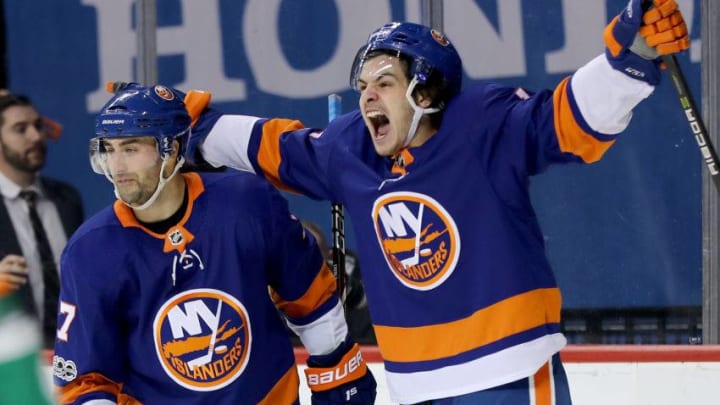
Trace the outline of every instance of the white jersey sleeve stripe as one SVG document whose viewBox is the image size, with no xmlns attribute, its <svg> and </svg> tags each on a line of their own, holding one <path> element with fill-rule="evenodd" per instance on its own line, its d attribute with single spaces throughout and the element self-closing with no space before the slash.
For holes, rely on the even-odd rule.
<svg viewBox="0 0 720 405">
<path fill-rule="evenodd" d="M 248 147 L 254 125 L 260 119 L 257 117 L 238 115 L 222 115 L 215 124 L 200 148 L 203 156 L 207 162 L 216 167 L 224 165 L 236 169 L 255 173 L 254 169 L 248 156 Z"/>
<path fill-rule="evenodd" d="M 584 120 L 594 131 L 604 134 L 617 134 L 623 131 L 629 123 L 632 116 L 632 109 L 639 103 L 653 93 L 654 87 L 645 82 L 634 79 L 612 68 L 604 55 L 600 55 L 582 67 L 572 76 L 570 84 L 575 100 Z"/>
<path fill-rule="evenodd" d="M 296 325 L 288 321 L 287 323 L 291 330 L 299 336 L 303 344 L 310 355 L 321 355 L 330 353 L 342 342 L 348 333 L 347 325 L 345 321 L 344 312 L 340 300 L 330 311 L 329 311 L 316 320 L 306 325 Z"/>
</svg>

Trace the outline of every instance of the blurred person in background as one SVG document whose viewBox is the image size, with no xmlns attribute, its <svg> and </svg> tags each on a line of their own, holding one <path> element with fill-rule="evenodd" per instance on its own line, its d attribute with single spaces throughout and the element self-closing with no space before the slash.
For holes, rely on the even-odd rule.
<svg viewBox="0 0 720 405">
<path fill-rule="evenodd" d="M 41 116 L 28 97 L 0 90 L 0 193 L 3 199 L 0 208 L 0 288 L 16 291 L 26 312 L 36 315 L 40 323 L 42 332 L 42 346 L 47 349 L 53 346 L 56 327 L 57 302 L 59 289 L 59 257 L 69 237 L 83 221 L 84 215 L 81 198 L 77 189 L 69 184 L 39 174 L 46 162 L 47 140 L 59 138 L 61 127 L 57 123 Z"/>
</svg>

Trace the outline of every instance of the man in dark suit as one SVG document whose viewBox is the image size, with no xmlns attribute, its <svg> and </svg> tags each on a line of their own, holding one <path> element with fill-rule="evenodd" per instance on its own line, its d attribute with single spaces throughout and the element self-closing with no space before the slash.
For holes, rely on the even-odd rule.
<svg viewBox="0 0 720 405">
<path fill-rule="evenodd" d="M 16 292 L 22 300 L 26 309 L 37 315 L 42 327 L 44 348 L 52 348 L 55 338 L 59 273 L 58 269 L 59 257 L 69 237 L 85 218 L 79 192 L 72 185 L 38 175 L 45 163 L 48 137 L 56 138 L 59 134 L 58 125 L 48 125 L 49 121 L 40 115 L 27 97 L 0 92 L 0 194 L 2 198 L 0 209 L 0 297 Z"/>
</svg>

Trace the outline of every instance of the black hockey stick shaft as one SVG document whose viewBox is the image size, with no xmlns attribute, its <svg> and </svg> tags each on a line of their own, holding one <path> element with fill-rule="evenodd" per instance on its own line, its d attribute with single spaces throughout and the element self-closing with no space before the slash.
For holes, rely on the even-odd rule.
<svg viewBox="0 0 720 405">
<path fill-rule="evenodd" d="M 345 256 L 344 213 L 343 206 L 338 203 L 331 203 L 332 227 L 332 234 L 333 240 L 332 253 L 333 271 L 336 277 L 338 294 L 344 305 L 346 298 L 346 275 Z"/>
<path fill-rule="evenodd" d="M 336 278 L 338 294 L 344 307 L 346 302 L 347 286 L 346 262 L 344 220 L 344 211 L 343 207 L 340 203 L 334 202 L 331 205 L 332 235 L 332 254 L 333 272 Z M 328 118 L 330 122 L 340 115 L 341 107 L 341 97 L 337 94 L 332 94 L 328 96 Z"/>
<path fill-rule="evenodd" d="M 682 109 L 699 148 L 704 165 L 705 165 L 717 191 L 720 192 L 720 163 L 714 145 L 708 135 L 705 124 L 690 92 L 684 75 L 674 55 L 664 55 L 660 58 L 665 65 L 670 75 Z M 644 0 L 642 7 L 644 11 L 648 10 L 653 4 L 652 0 Z"/>
<path fill-rule="evenodd" d="M 683 73 L 674 55 L 666 55 L 661 58 L 670 74 L 681 105 L 696 142 L 698 144 L 703 162 L 707 169 L 717 191 L 720 192 L 720 165 L 716 151 L 711 139 L 710 139 L 701 115 L 695 104 L 687 84 Z"/>
</svg>

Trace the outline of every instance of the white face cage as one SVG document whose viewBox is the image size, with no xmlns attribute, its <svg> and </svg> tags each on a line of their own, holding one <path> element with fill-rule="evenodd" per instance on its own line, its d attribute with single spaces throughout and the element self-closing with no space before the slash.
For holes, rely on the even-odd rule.
<svg viewBox="0 0 720 405">
<path fill-rule="evenodd" d="M 157 162 L 157 156 L 162 161 L 159 173 L 159 179 L 158 184 L 154 192 L 149 199 L 140 205 L 133 205 L 126 202 L 122 199 L 116 187 L 111 173 L 108 166 L 108 154 L 105 146 L 102 142 L 108 137 L 96 137 L 91 139 L 89 145 L 89 159 L 94 172 L 104 175 L 113 185 L 116 198 L 122 201 L 128 206 L 136 210 L 143 210 L 151 206 L 157 198 L 167 182 L 175 176 L 183 165 L 185 161 L 183 157 L 179 155 L 177 163 L 172 173 L 166 179 L 163 175 L 169 157 L 172 150 L 172 139 L 165 137 L 160 142 L 155 136 L 147 136 L 155 140 L 158 154 L 154 156 L 154 159 L 146 159 L 147 167 L 140 167 L 135 169 L 145 169 L 153 167 Z M 121 151 L 113 158 L 118 159 L 125 159 Z M 131 139 L 134 137 L 121 137 L 113 139 Z M 187 130 L 182 133 L 178 134 L 176 138 L 180 138 Z"/>
<path fill-rule="evenodd" d="M 172 143 L 174 139 L 180 140 L 191 128 L 187 128 L 186 130 L 173 136 L 168 136 L 162 135 L 159 137 L 153 135 L 130 137 L 114 137 L 100 136 L 89 139 L 89 158 L 93 171 L 98 174 L 107 175 L 107 156 L 103 142 L 106 139 L 127 139 L 148 137 L 154 139 L 156 143 L 158 153 L 161 159 L 166 159 L 168 155 L 172 152 Z"/>
</svg>

